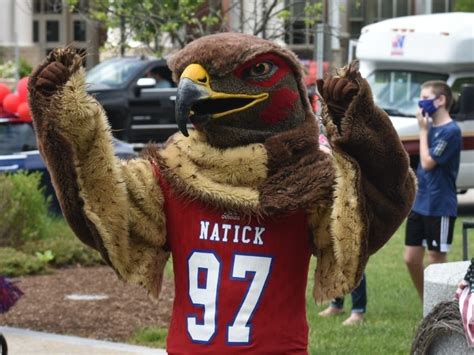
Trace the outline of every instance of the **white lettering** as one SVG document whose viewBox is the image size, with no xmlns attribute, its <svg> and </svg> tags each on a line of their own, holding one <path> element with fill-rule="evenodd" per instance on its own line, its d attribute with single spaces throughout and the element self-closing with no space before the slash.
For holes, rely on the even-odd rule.
<svg viewBox="0 0 474 355">
<path fill-rule="evenodd" d="M 253 244 L 257 245 L 261 245 L 265 244 L 263 242 L 262 235 L 265 230 L 265 228 L 263 227 L 255 227 L 255 237 L 253 243 Z"/>
<path fill-rule="evenodd" d="M 236 243 L 259 245 L 264 245 L 264 232 L 266 231 L 265 227 L 234 224 L 224 224 L 217 223 L 206 221 L 200 221 L 200 231 L 199 240 L 208 240 L 216 242 L 229 242 L 231 239 L 233 243 L 238 244 Z M 231 237 L 231 230 L 233 230 L 233 237 Z M 210 228 L 212 228 L 211 234 L 209 236 Z"/>
<path fill-rule="evenodd" d="M 219 225 L 216 223 L 214 226 L 210 240 L 215 241 L 220 241 L 219 234 Z"/>
<path fill-rule="evenodd" d="M 208 235 L 208 231 L 209 223 L 208 221 L 200 221 L 201 227 L 199 239 L 207 240 Z"/>
<path fill-rule="evenodd" d="M 222 229 L 224 230 L 224 234 L 222 240 L 223 242 L 227 242 L 228 241 L 227 236 L 228 236 L 228 232 L 232 227 L 231 225 L 227 224 L 222 224 Z"/>
<path fill-rule="evenodd" d="M 253 229 L 249 226 L 244 226 L 242 232 L 242 242 L 246 244 L 250 243 L 250 239 L 247 238 L 247 231 L 251 231 Z"/>
<path fill-rule="evenodd" d="M 234 243 L 238 243 L 239 241 L 238 234 L 240 227 L 239 225 L 234 225 L 234 237 L 233 241 Z"/>
</svg>

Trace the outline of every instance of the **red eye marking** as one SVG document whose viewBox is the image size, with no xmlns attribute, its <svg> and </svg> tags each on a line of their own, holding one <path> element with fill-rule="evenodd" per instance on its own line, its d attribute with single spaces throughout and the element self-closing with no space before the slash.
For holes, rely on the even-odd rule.
<svg viewBox="0 0 474 355">
<path fill-rule="evenodd" d="M 284 87 L 272 93 L 270 97 L 271 98 L 265 109 L 261 112 L 261 119 L 265 122 L 269 124 L 276 124 L 281 121 L 287 118 L 291 112 L 295 103 L 299 96 L 298 93 L 286 87 Z"/>
<path fill-rule="evenodd" d="M 287 74 L 291 71 L 289 66 L 283 59 L 276 55 L 271 53 L 267 53 L 262 55 L 261 55 L 254 58 L 241 65 L 234 70 L 234 75 L 243 80 L 251 84 L 252 84 L 264 87 L 269 87 L 275 84 L 283 78 Z M 268 62 L 269 62 L 276 66 L 276 71 L 269 77 L 265 79 L 261 80 L 256 79 L 251 77 L 246 79 L 246 73 L 250 71 L 252 67 L 258 64 Z"/>
</svg>

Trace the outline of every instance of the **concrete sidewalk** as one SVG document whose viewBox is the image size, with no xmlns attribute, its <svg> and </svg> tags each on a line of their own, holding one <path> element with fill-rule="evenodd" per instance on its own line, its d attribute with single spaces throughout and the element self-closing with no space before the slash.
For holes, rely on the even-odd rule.
<svg viewBox="0 0 474 355">
<path fill-rule="evenodd" d="M 0 331 L 6 339 L 8 344 L 9 355 L 108 355 L 119 355 L 132 354 L 155 355 L 167 355 L 166 351 L 162 349 L 157 349 L 139 346 L 90 339 L 73 336 L 67 336 L 15 328 L 9 327 L 0 327 Z"/>
</svg>

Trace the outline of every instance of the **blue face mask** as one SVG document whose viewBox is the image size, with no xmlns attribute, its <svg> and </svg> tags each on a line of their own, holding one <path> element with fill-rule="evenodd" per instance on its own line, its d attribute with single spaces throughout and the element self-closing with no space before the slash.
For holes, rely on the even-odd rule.
<svg viewBox="0 0 474 355">
<path fill-rule="evenodd" d="M 437 110 L 438 109 L 434 104 L 434 100 L 436 100 L 438 98 L 436 97 L 432 99 L 419 100 L 418 103 L 419 107 L 422 109 L 422 113 L 423 115 L 427 114 L 431 117 Z"/>
</svg>

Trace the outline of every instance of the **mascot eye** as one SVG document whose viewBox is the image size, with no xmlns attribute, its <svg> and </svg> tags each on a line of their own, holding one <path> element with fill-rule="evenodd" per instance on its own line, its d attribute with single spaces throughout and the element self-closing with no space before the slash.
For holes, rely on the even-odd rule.
<svg viewBox="0 0 474 355">
<path fill-rule="evenodd" d="M 246 76 L 249 78 L 254 79 L 264 79 L 272 75 L 275 71 L 277 67 L 273 63 L 269 62 L 261 62 L 254 65 L 249 68 Z"/>
</svg>

